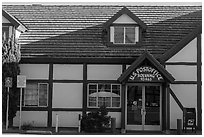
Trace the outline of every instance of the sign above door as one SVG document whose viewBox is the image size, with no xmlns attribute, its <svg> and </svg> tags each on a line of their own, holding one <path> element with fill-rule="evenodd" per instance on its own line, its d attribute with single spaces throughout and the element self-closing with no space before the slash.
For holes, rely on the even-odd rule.
<svg viewBox="0 0 204 137">
<path fill-rule="evenodd" d="M 159 61 L 152 56 L 148 51 L 146 51 L 132 63 L 121 75 L 118 79 L 118 81 L 122 83 L 133 82 L 166 82 L 173 83 L 174 79 L 175 80 L 173 76 L 161 65 Z"/>
<path fill-rule="evenodd" d="M 129 76 L 128 80 L 129 82 L 133 81 L 136 82 L 134 81 L 141 82 L 163 82 L 164 80 L 162 76 L 158 70 L 153 68 L 149 66 L 142 66 L 140 67 L 135 69 Z"/>
</svg>

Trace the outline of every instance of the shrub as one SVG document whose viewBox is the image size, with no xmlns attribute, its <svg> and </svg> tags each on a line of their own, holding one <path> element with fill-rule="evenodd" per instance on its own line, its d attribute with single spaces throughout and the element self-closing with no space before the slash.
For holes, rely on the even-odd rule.
<svg viewBox="0 0 204 137">
<path fill-rule="evenodd" d="M 30 123 L 24 123 L 21 127 L 22 130 L 28 130 L 32 129 L 33 125 Z"/>
<path fill-rule="evenodd" d="M 98 109 L 98 110 L 90 112 L 91 113 L 88 113 L 82 117 L 82 121 L 81 122 L 82 126 L 82 130 L 86 132 L 103 132 L 109 127 L 110 123 L 110 116 L 107 116 L 108 112 L 106 108 L 106 107 L 103 106 Z"/>
</svg>

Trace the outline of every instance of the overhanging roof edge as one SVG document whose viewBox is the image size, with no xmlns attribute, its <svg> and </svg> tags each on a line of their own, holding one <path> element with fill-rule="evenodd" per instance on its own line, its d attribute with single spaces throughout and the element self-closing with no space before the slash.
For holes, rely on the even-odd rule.
<svg viewBox="0 0 204 137">
<path fill-rule="evenodd" d="M 122 82 L 127 79 L 128 76 L 132 73 L 134 69 L 138 67 L 145 59 L 148 59 L 156 68 L 157 69 L 161 72 L 170 83 L 172 83 L 175 79 L 168 71 L 164 69 L 162 65 L 152 56 L 151 56 L 149 52 L 145 51 L 138 59 L 133 62 L 129 68 L 124 71 L 126 72 L 123 72 L 123 73 L 118 79 L 119 82 Z"/>
</svg>

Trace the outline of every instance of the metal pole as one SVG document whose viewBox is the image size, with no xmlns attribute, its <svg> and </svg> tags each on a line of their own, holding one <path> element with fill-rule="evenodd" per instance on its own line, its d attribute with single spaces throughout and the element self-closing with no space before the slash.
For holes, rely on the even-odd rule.
<svg viewBox="0 0 204 137">
<path fill-rule="evenodd" d="M 78 121 L 79 122 L 78 125 L 78 131 L 80 134 L 81 130 L 81 114 L 77 115 L 79 116 Z"/>
<path fill-rule="evenodd" d="M 22 116 L 21 112 L 22 114 L 22 88 L 20 88 L 20 117 L 19 126 L 19 130 L 21 130 L 21 126 Z"/>
<path fill-rule="evenodd" d="M 59 119 L 58 118 L 58 114 L 56 114 L 56 124 L 55 128 L 56 134 L 58 131 L 58 123 Z"/>
<path fill-rule="evenodd" d="M 8 130 L 8 126 L 9 120 L 8 121 L 9 109 L 9 87 L 6 89 L 8 89 L 7 100 L 7 106 L 6 119 L 6 130 Z"/>
</svg>

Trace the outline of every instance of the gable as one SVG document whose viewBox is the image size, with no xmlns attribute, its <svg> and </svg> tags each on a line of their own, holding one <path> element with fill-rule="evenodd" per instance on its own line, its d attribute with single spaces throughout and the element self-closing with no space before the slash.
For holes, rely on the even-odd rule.
<svg viewBox="0 0 204 137">
<path fill-rule="evenodd" d="M 179 54 L 176 53 L 180 52 L 181 50 L 181 53 L 183 48 L 184 50 L 182 51 L 185 51 L 185 47 L 189 47 L 185 45 L 191 45 L 192 40 L 194 40 L 197 36 L 197 35 L 202 33 L 202 24 L 197 24 L 199 25 L 195 28 L 187 35 L 181 40 L 176 44 L 173 46 L 175 47 L 173 47 L 162 55 L 160 61 L 163 62 L 167 61 L 168 60 L 173 57 L 175 58 L 174 55 L 176 55 L 177 54 L 178 57 Z M 189 54 L 190 56 L 191 54 L 191 52 L 189 52 L 187 55 Z M 193 51 L 196 50 L 196 46 L 193 50 Z M 184 56 L 183 54 L 182 56 Z M 192 50 L 192 47 L 191 48 Z"/>
<path fill-rule="evenodd" d="M 2 17 L 2 23 L 12 23 L 10 21 L 3 16 Z"/>
<path fill-rule="evenodd" d="M 168 62 L 197 62 L 197 38 L 194 39 L 190 42 L 182 49 L 176 54 L 167 61 Z"/>
<path fill-rule="evenodd" d="M 114 24 L 137 24 L 135 21 L 126 14 L 121 15 L 118 19 L 117 19 L 112 23 Z"/>
<path fill-rule="evenodd" d="M 142 77 L 145 79 L 141 79 L 140 77 L 141 82 L 149 82 L 153 80 L 153 78 L 151 79 L 149 79 L 149 75 L 150 77 L 154 77 L 154 81 L 152 82 L 161 82 L 165 81 L 162 79 L 165 79 L 170 82 L 172 83 L 175 80 L 173 76 L 166 70 L 165 69 L 155 58 L 146 51 L 139 57 L 139 58 L 132 63 L 130 67 L 128 67 L 125 71 L 118 79 L 119 82 L 126 82 L 132 80 L 134 81 L 136 77 L 142 73 L 139 72 L 143 72 L 142 76 L 143 75 L 147 75 Z M 148 76 L 148 80 L 147 78 Z"/>
<path fill-rule="evenodd" d="M 14 25 L 12 26 L 15 26 L 17 30 L 22 31 L 20 32 L 24 32 L 28 29 L 26 27 L 13 16 L 4 10 L 2 10 L 2 16 L 5 21 L 10 21 L 8 22 Z"/>
<path fill-rule="evenodd" d="M 111 24 L 118 22 L 122 23 L 123 22 L 136 23 L 144 30 L 146 30 L 147 26 L 144 22 L 140 19 L 126 7 L 124 7 L 119 11 L 106 22 L 104 24 L 104 28 L 108 28 Z M 126 19 L 127 19 L 127 21 L 123 20 Z"/>
</svg>

